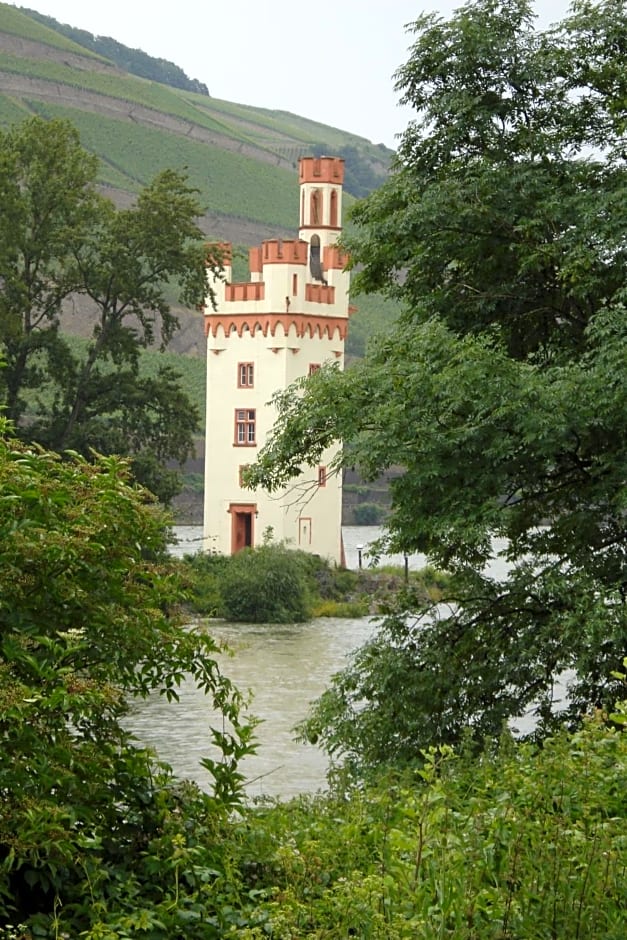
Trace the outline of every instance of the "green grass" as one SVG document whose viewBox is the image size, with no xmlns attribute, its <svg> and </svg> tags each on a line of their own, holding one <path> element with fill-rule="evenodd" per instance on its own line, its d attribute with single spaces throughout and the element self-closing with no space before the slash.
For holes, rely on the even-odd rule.
<svg viewBox="0 0 627 940">
<path fill-rule="evenodd" d="M 107 154 L 106 174 L 114 185 L 121 185 L 122 178 L 127 177 L 131 188 L 136 191 L 165 167 L 186 170 L 191 184 L 200 191 L 202 203 L 215 212 L 235 217 L 252 219 L 271 225 L 294 228 L 297 223 L 298 200 L 296 175 L 280 168 L 256 161 L 251 158 L 140 125 L 49 103 L 39 103 L 32 106 L 44 117 L 67 118 L 78 128 L 83 146 L 100 156 Z M 119 182 L 113 181 L 117 174 Z"/>
<path fill-rule="evenodd" d="M 133 76 L 124 76 L 76 68 L 50 60 L 21 57 L 3 54 L 1 68 L 5 71 L 53 82 L 59 82 L 69 86 L 141 105 L 189 121 L 210 131 L 224 133 L 226 128 L 201 110 L 192 106 L 174 89 Z M 229 136 L 246 140 L 237 131 L 229 130 Z"/>
<path fill-rule="evenodd" d="M 101 60 L 101 57 L 77 44 L 61 34 L 39 23 L 17 9 L 4 3 L 0 3 L 0 31 L 45 44 L 63 50 L 67 50 L 86 57 Z"/>
</svg>

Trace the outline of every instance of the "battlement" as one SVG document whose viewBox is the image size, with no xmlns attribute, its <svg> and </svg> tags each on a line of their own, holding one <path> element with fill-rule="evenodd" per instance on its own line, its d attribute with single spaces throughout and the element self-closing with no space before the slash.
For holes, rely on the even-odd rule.
<svg viewBox="0 0 627 940">
<path fill-rule="evenodd" d="M 329 285 L 309 283 L 305 285 L 305 301 L 333 305 L 335 302 L 335 287 Z"/>
<path fill-rule="evenodd" d="M 307 183 L 330 183 L 342 186 L 344 179 L 344 158 L 323 156 L 321 157 L 302 157 L 299 161 L 299 180 L 300 184 Z"/>
<path fill-rule="evenodd" d="M 260 281 L 258 282 L 243 282 L 227 284 L 225 288 L 225 300 L 228 302 L 239 302 L 263 300 L 265 297 L 265 283 Z"/>
<path fill-rule="evenodd" d="M 323 247 L 323 266 L 325 270 L 344 270 L 349 260 L 348 254 L 344 252 L 336 245 L 328 245 Z"/>
<path fill-rule="evenodd" d="M 262 265 L 269 264 L 288 264 L 307 265 L 308 244 L 304 241 L 300 240 L 289 240 L 273 239 L 262 242 L 261 251 L 261 261 Z"/>
</svg>

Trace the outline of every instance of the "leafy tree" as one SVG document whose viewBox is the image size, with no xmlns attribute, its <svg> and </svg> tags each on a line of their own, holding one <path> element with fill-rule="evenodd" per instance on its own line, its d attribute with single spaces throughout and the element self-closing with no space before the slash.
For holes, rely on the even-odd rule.
<svg viewBox="0 0 627 940">
<path fill-rule="evenodd" d="M 76 131 L 66 122 L 32 119 L 0 136 L 0 202 L 3 208 L 0 223 L 0 339 L 7 363 L 3 375 L 7 414 L 22 436 L 56 450 L 72 448 L 88 456 L 91 450 L 132 455 L 137 476 L 165 501 L 177 490 L 177 478 L 162 467 L 167 459 L 182 463 L 192 450 L 200 415 L 181 390 L 178 376 L 166 368 L 151 380 L 140 376 L 139 349 L 158 343 L 165 347 L 178 326 L 168 301 L 173 281 L 180 286 L 183 301 L 191 306 L 201 301 L 205 291 L 205 262 L 202 235 L 195 220 L 201 209 L 183 176 L 167 169 L 141 192 L 133 208 L 119 210 L 95 191 L 96 161 L 81 148 Z M 63 303 L 72 295 L 80 295 L 93 316 L 92 338 L 83 354 L 71 353 L 59 329 Z"/>
<path fill-rule="evenodd" d="M 398 72 L 398 88 L 417 115 L 405 133 L 391 180 L 354 210 L 358 231 L 349 243 L 360 289 L 383 290 L 404 302 L 395 332 L 371 348 L 365 360 L 344 374 L 329 368 L 278 397 L 279 417 L 274 436 L 249 474 L 249 483 L 283 487 L 336 438 L 350 444 L 336 464 L 355 466 L 367 481 L 396 464 L 405 472 L 391 484 L 393 503 L 386 542 L 393 550 L 425 552 L 436 566 L 452 571 L 452 607 L 394 616 L 323 700 L 311 728 L 329 748 L 357 757 L 364 748 L 373 760 L 412 761 L 426 744 L 457 741 L 467 726 L 478 739 L 497 736 L 502 723 L 535 709 L 540 733 L 565 716 L 575 721 L 590 705 L 607 703 L 615 694 L 612 677 L 626 648 L 626 490 L 627 341 L 625 312 L 627 261 L 624 78 L 625 19 L 623 2 L 579 3 L 561 24 L 539 33 L 527 0 L 482 0 L 462 7 L 447 22 L 433 15 L 417 19 L 409 62 Z M 509 574 L 499 583 L 484 572 L 496 538 L 505 540 Z M 570 677 L 569 703 L 559 702 L 555 682 Z"/>
<path fill-rule="evenodd" d="M 78 935 L 94 921 L 149 911 L 156 920 L 179 917 L 172 876 L 175 846 L 181 858 L 202 828 L 211 847 L 205 858 L 220 850 L 209 841 L 241 798 L 242 777 L 237 770 L 237 758 L 250 750 L 251 726 L 240 718 L 240 696 L 218 669 L 216 645 L 205 632 L 187 630 L 179 625 L 175 611 L 182 595 L 175 571 L 165 560 L 165 521 L 146 494 L 129 483 L 127 466 L 117 457 L 102 458 L 91 464 L 80 458 L 62 461 L 57 456 L 20 443 L 6 435 L 2 425 L 0 457 L 0 923 L 26 922 L 37 936 Z M 170 774 L 123 729 L 129 699 L 156 691 L 175 699 L 183 674 L 190 674 L 228 724 L 210 733 L 223 759 L 204 761 L 216 781 L 212 796 L 176 789 Z M 156 936 L 180 937 L 179 929 L 172 925 Z"/>
</svg>

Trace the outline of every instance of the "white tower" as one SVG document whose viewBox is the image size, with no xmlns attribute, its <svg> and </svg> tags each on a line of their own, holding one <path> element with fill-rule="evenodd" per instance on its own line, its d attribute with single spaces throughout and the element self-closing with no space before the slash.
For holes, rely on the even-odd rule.
<svg viewBox="0 0 627 940">
<path fill-rule="evenodd" d="M 269 404 L 272 395 L 329 361 L 343 363 L 349 313 L 349 274 L 344 270 L 346 258 L 335 244 L 340 233 L 344 160 L 331 157 L 300 159 L 300 223 L 298 240 L 268 240 L 249 251 L 250 281 L 233 284 L 229 245 L 221 246 L 225 256 L 225 281 L 211 281 L 217 302 L 215 311 L 208 303 L 204 313 L 207 342 L 207 393 L 204 516 L 204 549 L 229 554 L 261 543 L 264 532 L 270 527 L 274 540 L 343 563 L 341 529 L 342 492 L 340 476 L 326 472 L 335 451 L 326 452 L 319 467 L 304 474 L 281 494 L 247 490 L 240 485 L 242 468 L 253 461 L 275 422 L 275 408 Z"/>
</svg>

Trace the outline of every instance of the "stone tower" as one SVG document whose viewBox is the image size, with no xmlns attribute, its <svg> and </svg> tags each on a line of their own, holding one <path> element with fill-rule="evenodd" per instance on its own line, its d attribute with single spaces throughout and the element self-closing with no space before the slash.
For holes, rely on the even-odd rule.
<svg viewBox="0 0 627 940">
<path fill-rule="evenodd" d="M 261 543 L 264 532 L 271 527 L 273 539 L 340 563 L 343 559 L 341 530 L 342 478 L 327 471 L 335 450 L 326 452 L 319 467 L 307 471 L 281 494 L 247 490 L 241 486 L 241 470 L 253 461 L 275 422 L 275 408 L 269 403 L 272 395 L 329 361 L 343 363 L 349 313 L 349 274 L 343 270 L 347 260 L 336 245 L 341 229 L 344 160 L 332 157 L 304 158 L 299 161 L 300 203 L 299 239 L 295 240 L 268 240 L 249 250 L 250 280 L 233 283 L 229 245 L 221 245 L 225 259 L 225 281 L 212 280 L 217 309 L 208 304 L 205 311 L 205 330 L 207 338 L 207 388 L 204 517 L 204 549 L 227 554 Z"/>
</svg>

